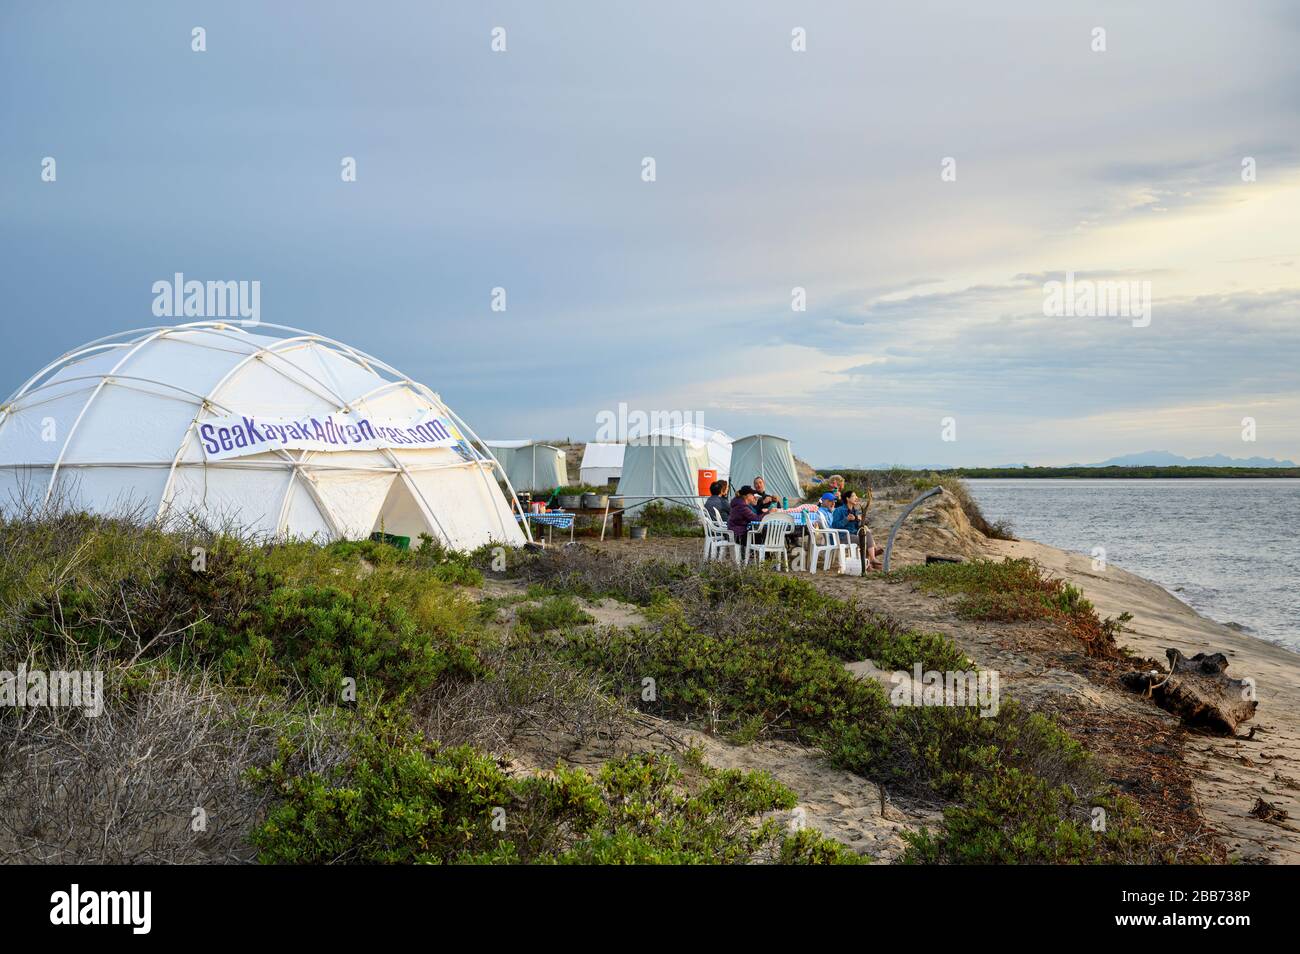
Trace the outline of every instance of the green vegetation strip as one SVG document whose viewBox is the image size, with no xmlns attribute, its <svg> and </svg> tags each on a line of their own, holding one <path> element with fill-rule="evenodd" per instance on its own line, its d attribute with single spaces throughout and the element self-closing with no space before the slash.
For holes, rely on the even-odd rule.
<svg viewBox="0 0 1300 954">
<path fill-rule="evenodd" d="M 855 605 L 823 595 L 805 580 L 765 571 L 746 571 L 720 563 L 692 569 L 657 561 L 630 563 L 579 550 L 532 560 L 522 571 L 531 583 L 590 598 L 614 597 L 645 605 L 654 624 L 646 630 L 592 629 L 536 636 L 554 650 L 605 677 L 607 691 L 648 712 L 714 726 L 739 742 L 770 734 L 821 747 L 836 764 L 899 791 L 949 802 L 943 833 L 913 836 L 908 861 L 993 862 L 1122 862 L 1163 860 L 1167 852 L 1139 823 L 1135 802 L 1101 789 L 1096 771 L 1084 750 L 1053 722 L 1005 699 L 996 717 L 983 718 L 971 707 L 893 707 L 878 684 L 853 678 L 843 662 L 870 658 L 884 669 L 958 671 L 973 668 L 963 654 L 943 636 L 908 631 Z M 1091 808 L 1106 806 L 1110 822 L 1104 832 L 1091 830 Z"/>
<path fill-rule="evenodd" d="M 812 831 L 789 831 L 780 816 L 797 797 L 762 773 L 715 772 L 692 757 L 637 755 L 611 761 L 594 774 L 562 766 L 541 775 L 511 775 L 492 750 L 447 742 L 464 699 L 501 697 L 503 719 L 572 683 L 657 715 L 711 725 L 737 742 L 775 736 L 819 747 L 837 764 L 876 782 L 947 805 L 943 831 L 912 836 L 909 862 L 1094 862 L 1163 860 L 1167 849 L 1139 824 L 1132 802 L 1102 790 L 1086 753 L 1053 723 L 1005 700 L 994 718 L 967 708 L 893 707 L 877 684 L 852 678 L 843 662 L 870 658 L 886 669 L 966 670 L 970 661 L 941 635 L 912 632 L 792 577 L 713 564 L 705 567 L 614 559 L 583 548 L 511 557 L 516 574 L 531 585 L 528 598 L 474 599 L 492 553 L 454 554 L 431 544 L 406 552 L 378 543 L 259 545 L 204 531 L 170 535 L 118 521 L 75 515 L 0 525 L 0 668 L 104 669 L 109 711 L 102 719 L 9 707 L 0 712 L 0 822 L 13 852 L 63 860 L 120 859 L 498 863 L 633 862 L 850 862 L 856 858 Z M 578 601 L 613 597 L 645 607 L 648 625 L 633 629 L 596 626 Z M 57 845 L 44 810 L 82 785 L 84 793 L 66 805 Z M 202 798 L 213 811 L 213 830 L 195 838 L 189 815 Z M 131 766 L 131 815 L 110 794 L 124 764 Z M 1108 805 L 1106 831 L 1090 829 L 1089 812 Z M 514 609 L 515 626 L 499 625 L 505 610 Z"/>
<path fill-rule="evenodd" d="M 892 574 L 894 579 L 914 581 L 924 590 L 959 597 L 956 608 L 959 615 L 972 619 L 1005 622 L 1044 620 L 1061 622 L 1069 633 L 1082 642 L 1089 654 L 1101 658 L 1118 659 L 1122 653 L 1115 639 L 1132 616 L 1127 612 L 1116 618 L 1099 619 L 1093 605 L 1077 586 L 1047 573 L 1033 559 L 1008 559 L 1001 561 L 978 560 L 960 563 L 941 563 L 911 566 Z"/>
</svg>

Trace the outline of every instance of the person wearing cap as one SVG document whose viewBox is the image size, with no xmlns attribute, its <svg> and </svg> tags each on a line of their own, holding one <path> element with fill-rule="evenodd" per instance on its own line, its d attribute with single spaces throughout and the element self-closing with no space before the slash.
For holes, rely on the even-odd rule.
<svg viewBox="0 0 1300 954">
<path fill-rule="evenodd" d="M 835 535 L 841 543 L 851 543 L 851 533 L 847 528 L 836 526 L 834 520 L 837 509 L 838 500 L 836 494 L 832 492 L 827 492 L 822 494 L 818 502 L 819 508 L 817 516 L 823 529 L 832 529 L 839 531 Z"/>
<path fill-rule="evenodd" d="M 740 488 L 737 497 L 732 500 L 727 523 L 737 542 L 744 540 L 749 530 L 750 523 L 760 521 L 760 514 L 756 508 L 757 496 L 753 487 L 746 485 Z"/>
</svg>

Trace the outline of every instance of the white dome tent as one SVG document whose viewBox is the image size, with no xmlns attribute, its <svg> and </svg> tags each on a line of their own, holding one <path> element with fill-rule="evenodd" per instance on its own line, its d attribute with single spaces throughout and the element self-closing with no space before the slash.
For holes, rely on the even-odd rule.
<svg viewBox="0 0 1300 954">
<path fill-rule="evenodd" d="M 0 507 L 53 504 L 104 513 L 146 507 L 145 515 L 162 523 L 191 514 L 216 526 L 233 526 L 255 536 L 327 539 L 362 539 L 377 530 L 415 538 L 422 532 L 451 547 L 470 548 L 493 541 L 517 546 L 526 540 L 496 482 L 497 461 L 474 446 L 477 436 L 434 392 L 373 357 L 332 339 L 276 325 L 202 321 L 125 332 L 89 343 L 60 357 L 28 380 L 0 408 Z"/>
</svg>

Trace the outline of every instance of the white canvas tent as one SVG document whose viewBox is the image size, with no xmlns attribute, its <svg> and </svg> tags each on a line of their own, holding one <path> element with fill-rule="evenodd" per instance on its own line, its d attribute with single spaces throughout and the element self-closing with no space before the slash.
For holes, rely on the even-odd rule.
<svg viewBox="0 0 1300 954">
<path fill-rule="evenodd" d="M 698 470 L 710 468 L 706 447 L 700 443 L 665 437 L 631 439 L 626 446 L 623 470 L 618 492 L 626 501 L 628 514 L 634 514 L 651 501 L 647 498 L 661 497 L 664 504 L 699 507 L 701 499 L 698 495 Z"/>
<path fill-rule="evenodd" d="M 526 441 L 487 441 L 485 445 L 501 464 L 510 485 L 517 491 L 537 491 L 550 490 L 568 484 L 565 451 L 554 446 Z"/>
<path fill-rule="evenodd" d="M 275 325 L 203 321 L 126 332 L 83 345 L 46 366 L 18 389 L 0 409 L 0 510 L 30 505 L 68 506 L 99 512 L 131 511 L 163 523 L 190 515 L 258 537 L 363 538 L 377 530 L 416 538 L 423 532 L 452 547 L 469 548 L 495 541 L 518 546 L 525 538 L 495 480 L 496 462 L 473 448 L 478 438 L 435 392 L 372 357 L 332 339 Z"/>
<path fill-rule="evenodd" d="M 623 468 L 626 445 L 619 443 L 593 443 L 585 444 L 583 456 L 580 467 L 580 479 L 582 483 L 594 486 L 603 486 L 611 480 L 620 478 Z"/>
<path fill-rule="evenodd" d="M 770 435 L 750 435 L 736 440 L 732 446 L 733 490 L 738 490 L 742 485 L 750 484 L 755 476 L 763 476 L 766 493 L 778 498 L 785 497 L 792 501 L 801 499 L 802 495 L 792 452 L 788 440 Z"/>
<path fill-rule="evenodd" d="M 672 437 L 703 445 L 708 455 L 708 468 L 716 471 L 720 479 L 728 480 L 730 473 L 734 439 L 724 431 L 698 424 L 689 423 L 651 430 L 650 435 Z"/>
</svg>

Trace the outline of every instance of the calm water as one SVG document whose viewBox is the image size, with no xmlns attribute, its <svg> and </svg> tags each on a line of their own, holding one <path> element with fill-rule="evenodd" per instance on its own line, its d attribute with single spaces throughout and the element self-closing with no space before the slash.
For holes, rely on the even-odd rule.
<svg viewBox="0 0 1300 954">
<path fill-rule="evenodd" d="M 1090 555 L 1095 546 L 1105 547 L 1107 561 L 1158 583 L 1205 616 L 1221 622 L 1239 624 L 1244 631 L 1300 652 L 1300 480 L 1273 479 L 1069 480 L 968 480 L 974 495 L 989 520 L 1009 519 L 1015 536 Z"/>
</svg>

